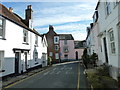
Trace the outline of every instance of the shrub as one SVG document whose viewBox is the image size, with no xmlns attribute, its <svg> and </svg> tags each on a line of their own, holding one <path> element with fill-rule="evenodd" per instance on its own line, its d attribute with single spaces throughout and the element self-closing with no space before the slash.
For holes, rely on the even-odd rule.
<svg viewBox="0 0 120 90">
<path fill-rule="evenodd" d="M 98 68 L 97 69 L 97 73 L 96 74 L 100 76 L 109 76 L 109 66 L 105 65 L 102 66 Z"/>
</svg>

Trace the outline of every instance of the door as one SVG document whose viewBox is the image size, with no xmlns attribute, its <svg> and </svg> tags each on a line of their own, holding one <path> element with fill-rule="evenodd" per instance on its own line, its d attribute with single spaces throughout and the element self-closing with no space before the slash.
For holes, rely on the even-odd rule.
<svg viewBox="0 0 120 90">
<path fill-rule="evenodd" d="M 21 53 L 17 52 L 15 54 L 15 74 L 18 74 L 19 72 L 19 66 L 20 54 Z"/>
<path fill-rule="evenodd" d="M 27 52 L 23 53 L 25 54 L 25 68 L 27 71 Z"/>
<path fill-rule="evenodd" d="M 78 52 L 76 50 L 76 60 L 78 60 Z"/>
<path fill-rule="evenodd" d="M 104 36 L 103 40 L 104 48 L 105 58 L 107 64 L 108 62 L 108 58 L 107 49 L 106 38 Z"/>
</svg>

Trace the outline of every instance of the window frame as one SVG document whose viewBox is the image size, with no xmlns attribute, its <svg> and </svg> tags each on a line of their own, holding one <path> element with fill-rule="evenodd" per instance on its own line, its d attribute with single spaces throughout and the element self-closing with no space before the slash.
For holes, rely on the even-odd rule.
<svg viewBox="0 0 120 90">
<path fill-rule="evenodd" d="M 0 70 L 1 72 L 3 68 L 2 67 L 3 62 L 4 60 L 4 56 L 5 52 L 4 51 L 0 51 L 0 53 L 3 53 L 1 54 L 0 55 Z M 3 56 L 3 57 L 2 58 L 2 56 Z"/>
<path fill-rule="evenodd" d="M 35 45 L 39 46 L 38 45 L 38 35 L 35 35 Z"/>
<path fill-rule="evenodd" d="M 0 26 L 1 28 L 2 35 L 0 35 L 0 39 L 6 40 L 5 37 L 5 31 L 6 27 L 5 29 L 6 23 L 5 17 L 4 19 L 1 15 L 0 17 L 1 22 L 2 20 L 2 25 Z"/>
<path fill-rule="evenodd" d="M 59 45 L 55 45 L 55 50 L 58 51 L 59 49 Z"/>
<path fill-rule="evenodd" d="M 55 59 L 59 59 L 59 53 L 55 53 Z"/>
<path fill-rule="evenodd" d="M 106 0 L 105 5 L 105 7 L 106 11 L 105 9 L 106 13 L 106 17 L 107 16 L 111 13 L 111 7 L 110 0 Z"/>
<path fill-rule="evenodd" d="M 109 38 L 110 48 L 111 54 L 115 54 L 116 53 L 115 42 L 114 33 L 112 28 L 110 31 L 109 29 Z"/>
<path fill-rule="evenodd" d="M 23 29 L 23 41 L 24 43 L 28 43 L 28 31 L 25 29 Z M 26 36 L 25 34 L 26 32 Z"/>
<path fill-rule="evenodd" d="M 59 44 L 59 36 L 54 36 L 54 44 Z"/>
</svg>

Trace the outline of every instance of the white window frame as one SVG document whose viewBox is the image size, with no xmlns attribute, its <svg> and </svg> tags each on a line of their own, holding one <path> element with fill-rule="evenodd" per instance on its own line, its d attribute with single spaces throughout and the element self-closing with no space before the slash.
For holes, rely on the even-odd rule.
<svg viewBox="0 0 120 90">
<path fill-rule="evenodd" d="M 110 50 L 112 54 L 115 54 L 116 53 L 115 44 L 114 38 L 114 34 L 113 30 L 110 30 L 109 32 L 109 36 L 110 46 Z"/>
<path fill-rule="evenodd" d="M 59 53 L 55 53 L 55 59 L 59 59 Z"/>
<path fill-rule="evenodd" d="M 23 30 L 23 41 L 24 43 L 28 43 L 28 31 L 24 29 Z M 26 32 L 26 36 L 25 34 Z"/>
<path fill-rule="evenodd" d="M 59 49 L 59 45 L 55 45 L 55 50 L 58 51 Z"/>
<path fill-rule="evenodd" d="M 39 46 L 38 45 L 38 35 L 35 35 L 35 45 Z"/>
<path fill-rule="evenodd" d="M 106 15 L 109 15 L 111 12 L 111 6 L 110 2 L 111 4 L 110 0 L 106 0 L 105 5 L 106 11 Z"/>
<path fill-rule="evenodd" d="M 54 36 L 54 44 L 59 44 L 59 36 Z"/>
<path fill-rule="evenodd" d="M 1 71 L 3 67 L 2 66 L 4 59 L 4 51 L 0 51 L 0 71 Z"/>
<path fill-rule="evenodd" d="M 0 28 L 0 29 L 2 33 L 2 35 L 0 35 L 0 39 L 5 39 L 5 32 L 6 20 L 2 17 L 0 16 L 1 23 Z"/>
<path fill-rule="evenodd" d="M 53 56 L 53 53 L 51 52 L 49 52 L 49 56 Z"/>
</svg>

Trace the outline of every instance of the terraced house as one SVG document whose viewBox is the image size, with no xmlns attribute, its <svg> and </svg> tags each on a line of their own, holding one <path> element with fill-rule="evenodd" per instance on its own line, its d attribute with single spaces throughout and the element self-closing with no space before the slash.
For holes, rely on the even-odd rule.
<svg viewBox="0 0 120 90">
<path fill-rule="evenodd" d="M 120 78 L 120 11 L 119 13 L 120 5 L 120 1 L 118 0 L 114 0 L 113 2 L 108 0 L 104 1 L 100 0 L 99 1 L 95 9 L 95 14 L 93 16 L 93 26 L 91 30 L 90 28 L 90 32 L 91 34 L 93 30 L 94 31 L 93 34 L 94 39 L 93 37 L 91 40 L 91 42 L 93 42 L 92 40 L 95 40 L 95 38 L 98 42 L 95 41 L 93 44 L 95 49 L 93 50 L 98 54 L 99 60 L 99 65 L 105 63 L 109 66 L 109 70 L 110 74 L 114 79 L 118 79 L 119 76 Z M 88 49 L 91 49 L 89 46 Z M 88 36 L 89 38 L 89 35 Z M 87 40 L 88 42 L 88 39 Z"/>
<path fill-rule="evenodd" d="M 28 5 L 26 11 L 25 10 L 26 15 L 25 19 L 23 19 L 18 15 L 14 13 L 12 8 L 7 9 L 4 5 L 0 4 L 0 77 L 6 76 L 12 74 L 17 74 L 25 72 L 29 69 L 34 68 L 40 66 L 38 67 L 46 66 L 47 64 L 47 44 L 46 37 L 42 35 L 40 35 L 37 31 L 33 29 L 33 20 L 32 16 L 33 12 L 32 7 L 31 5 Z"/>
</svg>

